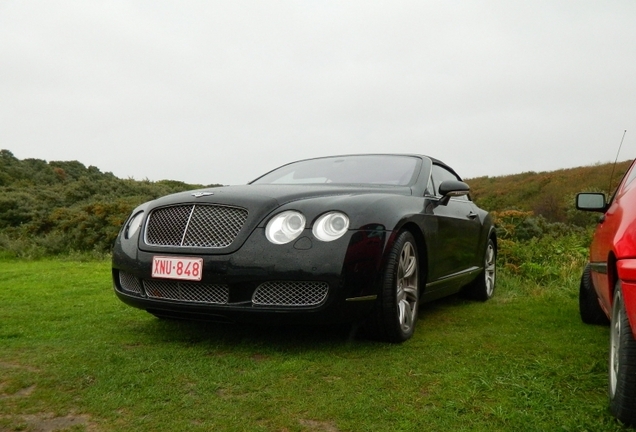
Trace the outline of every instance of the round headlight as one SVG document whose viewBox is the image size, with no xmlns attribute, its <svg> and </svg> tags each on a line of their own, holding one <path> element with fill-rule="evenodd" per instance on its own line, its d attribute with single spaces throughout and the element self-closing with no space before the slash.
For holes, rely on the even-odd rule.
<svg viewBox="0 0 636 432">
<path fill-rule="evenodd" d="M 297 238 L 304 231 L 306 219 L 300 212 L 294 211 L 286 211 L 277 215 L 269 221 L 266 227 L 266 236 L 269 241 L 275 244 L 283 244 L 288 243 Z"/>
<path fill-rule="evenodd" d="M 139 212 L 132 217 L 127 225 L 125 232 L 125 239 L 129 239 L 134 235 L 141 225 L 141 224 L 143 217 L 143 212 Z"/>
<path fill-rule="evenodd" d="M 335 240 L 343 236 L 346 232 L 349 226 L 349 219 L 345 214 L 338 212 L 330 212 L 320 216 L 314 225 L 312 231 L 315 237 L 319 240 L 327 242 Z"/>
</svg>

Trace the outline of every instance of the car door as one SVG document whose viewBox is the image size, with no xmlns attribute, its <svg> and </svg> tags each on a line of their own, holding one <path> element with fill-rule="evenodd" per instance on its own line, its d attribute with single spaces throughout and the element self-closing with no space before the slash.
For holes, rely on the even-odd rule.
<svg viewBox="0 0 636 432">
<path fill-rule="evenodd" d="M 439 187 L 442 182 L 448 180 L 460 181 L 459 177 L 444 166 L 434 164 L 432 168 L 432 186 L 438 205 L 433 206 L 432 212 L 436 220 L 437 230 L 434 248 L 430 261 L 431 267 L 429 280 L 433 281 L 460 275 L 464 272 L 474 268 L 479 262 L 478 244 L 480 239 L 481 225 L 476 207 L 468 196 L 452 197 L 445 206 L 441 201 L 442 196 L 439 192 Z"/>
</svg>

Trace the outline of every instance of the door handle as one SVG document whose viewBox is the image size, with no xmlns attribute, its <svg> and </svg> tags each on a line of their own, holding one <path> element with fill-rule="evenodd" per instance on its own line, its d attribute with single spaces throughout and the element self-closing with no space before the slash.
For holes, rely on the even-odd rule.
<svg viewBox="0 0 636 432">
<path fill-rule="evenodd" d="M 472 211 L 466 216 L 470 219 L 475 219 L 478 215 Z"/>
</svg>

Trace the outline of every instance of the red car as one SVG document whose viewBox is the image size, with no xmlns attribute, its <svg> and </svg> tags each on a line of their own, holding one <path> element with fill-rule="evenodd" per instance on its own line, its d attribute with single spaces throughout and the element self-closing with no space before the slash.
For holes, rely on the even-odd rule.
<svg viewBox="0 0 636 432">
<path fill-rule="evenodd" d="M 632 163 L 611 200 L 607 203 L 604 193 L 582 193 L 577 195 L 576 206 L 580 210 L 603 212 L 596 229 L 590 249 L 590 258 L 582 276 L 579 295 L 579 308 L 582 321 L 591 324 L 602 324 L 611 323 L 609 367 L 609 395 L 611 412 L 621 421 L 630 425 L 636 425 L 636 216 L 636 163 Z"/>
</svg>

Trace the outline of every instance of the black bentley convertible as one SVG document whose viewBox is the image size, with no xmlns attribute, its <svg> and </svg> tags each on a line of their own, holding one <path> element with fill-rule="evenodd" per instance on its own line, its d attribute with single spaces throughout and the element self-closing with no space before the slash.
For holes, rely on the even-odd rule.
<svg viewBox="0 0 636 432">
<path fill-rule="evenodd" d="M 124 302 L 163 318 L 173 318 L 276 323 L 301 322 L 310 323 L 361 322 L 377 337 L 394 343 L 409 339 L 414 332 L 419 303 L 463 291 L 477 300 L 487 300 L 494 294 L 497 241 L 492 218 L 469 199 L 469 186 L 448 166 L 433 158 L 416 155 L 353 155 L 310 159 L 287 164 L 260 177 L 246 185 L 209 188 L 170 195 L 138 206 L 124 225 L 114 245 L 112 273 L 116 295 Z"/>
</svg>

